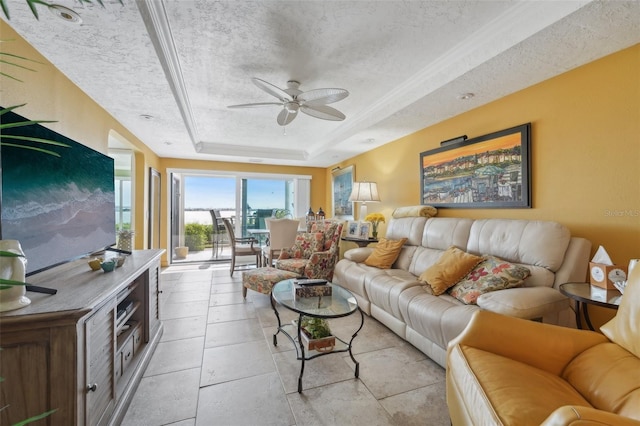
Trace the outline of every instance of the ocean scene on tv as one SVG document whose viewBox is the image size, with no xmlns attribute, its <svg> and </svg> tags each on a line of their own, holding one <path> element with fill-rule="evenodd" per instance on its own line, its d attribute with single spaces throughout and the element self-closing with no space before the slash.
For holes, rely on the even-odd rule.
<svg viewBox="0 0 640 426">
<path fill-rule="evenodd" d="M 27 273 L 31 274 L 48 267 L 68 261 L 115 244 L 115 213 L 114 170 L 113 159 L 48 129 L 40 125 L 4 129 L 0 154 L 2 173 L 1 214 L 1 238 L 19 240 L 27 259 Z M 68 147 L 45 145 L 39 142 L 17 141 L 9 139 L 10 135 L 27 136 L 53 140 L 63 143 Z M 3 124 L 26 120 L 15 113 L 4 113 L 0 118 Z M 24 148 L 30 146 L 46 149 L 57 153 L 60 157 Z"/>
</svg>

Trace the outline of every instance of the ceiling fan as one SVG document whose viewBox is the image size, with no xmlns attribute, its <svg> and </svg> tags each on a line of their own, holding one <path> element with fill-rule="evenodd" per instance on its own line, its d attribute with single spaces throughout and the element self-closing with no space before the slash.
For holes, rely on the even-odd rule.
<svg viewBox="0 0 640 426">
<path fill-rule="evenodd" d="M 255 103 L 235 105 L 228 106 L 228 108 L 248 108 L 277 105 L 283 107 L 277 118 L 277 123 L 282 126 L 285 126 L 292 122 L 300 111 L 308 115 L 325 120 L 337 121 L 341 121 L 346 118 L 343 113 L 326 105 L 342 100 L 350 94 L 346 89 L 328 88 L 316 89 L 303 92 L 299 88 L 300 82 L 293 80 L 287 81 L 287 89 L 282 89 L 272 84 L 258 78 L 252 78 L 253 83 L 259 88 L 271 95 L 277 98 L 280 102 L 271 102 Z"/>
</svg>

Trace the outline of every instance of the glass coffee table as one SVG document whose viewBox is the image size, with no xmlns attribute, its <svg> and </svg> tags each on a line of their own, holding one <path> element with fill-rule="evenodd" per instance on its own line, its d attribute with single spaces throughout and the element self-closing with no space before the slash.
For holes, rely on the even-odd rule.
<svg viewBox="0 0 640 426">
<path fill-rule="evenodd" d="M 296 350 L 297 359 L 301 361 L 301 367 L 298 382 L 298 392 L 302 393 L 302 379 L 306 360 L 310 360 L 318 357 L 335 353 L 348 352 L 355 365 L 355 378 L 359 377 L 359 363 L 354 357 L 352 351 L 352 342 L 363 327 L 364 317 L 353 294 L 339 286 L 330 283 L 326 284 L 331 286 L 331 295 L 325 296 L 300 297 L 296 298 L 293 291 L 294 278 L 277 283 L 273 288 L 271 294 L 271 304 L 278 321 L 278 327 L 276 332 L 273 336 L 273 344 L 277 347 L 277 335 L 281 332 L 292 341 Z M 315 318 L 326 319 L 345 317 L 350 315 L 359 311 L 361 318 L 360 325 L 348 342 L 335 336 L 335 345 L 331 351 L 313 350 L 305 351 L 305 346 L 302 340 L 300 325 L 304 316 Z M 276 305 L 276 302 L 288 309 L 299 314 L 296 324 L 282 324 Z"/>
</svg>

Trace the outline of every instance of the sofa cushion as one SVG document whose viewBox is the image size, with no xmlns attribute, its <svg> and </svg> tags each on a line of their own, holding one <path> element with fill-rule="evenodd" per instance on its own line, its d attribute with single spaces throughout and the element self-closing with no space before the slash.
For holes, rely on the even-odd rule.
<svg viewBox="0 0 640 426">
<path fill-rule="evenodd" d="M 512 288 L 499 291 L 484 293 L 477 298 L 477 305 L 482 309 L 505 315 L 526 319 L 543 319 L 547 316 L 564 310 L 570 306 L 569 298 L 563 295 L 558 291 L 554 289 L 546 287 L 540 287 L 524 288 Z"/>
<path fill-rule="evenodd" d="M 467 253 L 454 246 L 452 246 L 443 253 L 437 262 L 427 269 L 420 275 L 419 280 L 425 282 L 430 285 L 433 290 L 433 294 L 437 296 L 445 292 L 447 289 L 455 284 L 468 274 L 475 266 L 483 260 L 482 257 Z"/>
<path fill-rule="evenodd" d="M 466 251 L 473 253 L 488 253 L 512 262 L 540 266 L 555 272 L 563 265 L 565 255 L 571 239 L 570 231 L 563 225 L 556 222 L 546 221 L 519 220 L 507 219 L 478 219 L 473 222 L 470 232 Z"/>
<path fill-rule="evenodd" d="M 449 293 L 454 297 L 466 304 L 475 304 L 480 295 L 488 292 L 521 286 L 526 278 L 530 275 L 529 269 L 516 265 L 493 256 L 486 256 L 484 260 L 477 264 L 471 272 L 456 284 L 450 288 Z"/>
<path fill-rule="evenodd" d="M 398 240 L 389 240 L 385 238 L 381 238 L 375 247 L 373 252 L 364 262 L 366 265 L 376 267 L 382 269 L 389 269 L 397 259 L 401 249 L 407 239 L 403 238 Z"/>
</svg>

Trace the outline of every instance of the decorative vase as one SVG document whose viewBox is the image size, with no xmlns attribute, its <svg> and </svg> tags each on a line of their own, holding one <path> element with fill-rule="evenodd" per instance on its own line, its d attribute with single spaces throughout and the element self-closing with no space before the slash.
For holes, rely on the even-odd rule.
<svg viewBox="0 0 640 426">
<path fill-rule="evenodd" d="M 377 230 L 373 230 L 375 231 L 372 231 L 372 236 L 375 240 L 376 238 L 377 240 L 378 234 Z"/>
<path fill-rule="evenodd" d="M 26 259 L 20 245 L 19 241 L 15 240 L 0 240 L 0 251 L 5 251 L 20 255 L 19 257 L 12 257 L 0 256 L 0 278 L 25 283 L 26 265 Z M 26 306 L 30 304 L 31 300 L 26 297 L 26 285 L 13 285 L 6 288 L 0 289 L 0 312 L 8 311 L 18 309 Z"/>
</svg>

